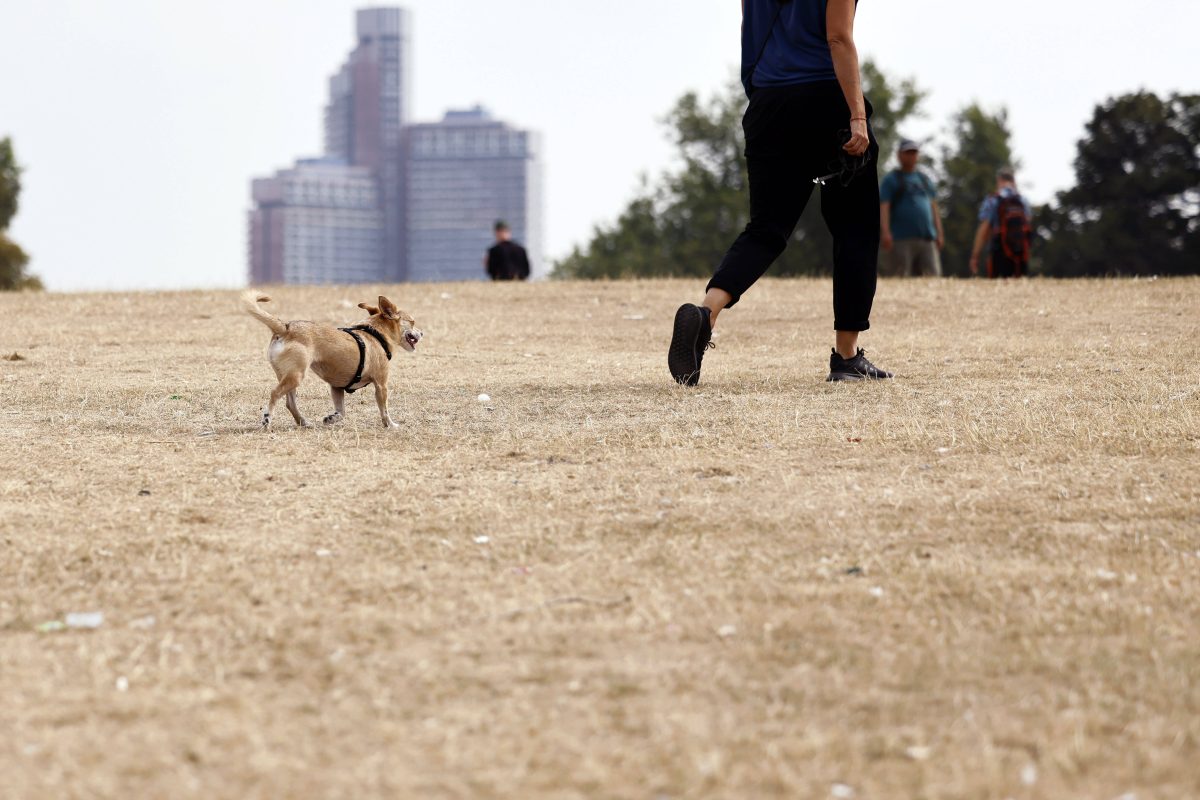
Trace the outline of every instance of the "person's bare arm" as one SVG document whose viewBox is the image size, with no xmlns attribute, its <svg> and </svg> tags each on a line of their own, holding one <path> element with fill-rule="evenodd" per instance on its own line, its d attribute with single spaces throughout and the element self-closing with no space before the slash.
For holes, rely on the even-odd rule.
<svg viewBox="0 0 1200 800">
<path fill-rule="evenodd" d="M 931 200 L 931 208 L 935 224 L 937 239 L 937 245 L 940 250 L 944 247 L 945 239 L 942 220 L 938 204 L 936 200 Z"/>
<path fill-rule="evenodd" d="M 881 245 L 885 251 L 891 251 L 894 244 L 893 237 L 890 230 L 890 219 L 891 203 L 887 201 L 882 201 L 880 207 L 880 221 Z"/>
<path fill-rule="evenodd" d="M 972 275 L 978 274 L 979 269 L 978 265 L 980 256 L 986 243 L 990 236 L 991 230 L 991 224 L 986 220 L 981 222 L 976 233 L 969 267 Z"/>
<path fill-rule="evenodd" d="M 862 88 L 859 59 L 853 35 L 856 6 L 855 0 L 828 0 L 826 13 L 827 39 L 830 48 L 836 76 L 851 113 L 849 128 L 852 137 L 843 147 L 847 153 L 857 156 L 866 152 L 869 142 L 865 103 Z"/>
</svg>

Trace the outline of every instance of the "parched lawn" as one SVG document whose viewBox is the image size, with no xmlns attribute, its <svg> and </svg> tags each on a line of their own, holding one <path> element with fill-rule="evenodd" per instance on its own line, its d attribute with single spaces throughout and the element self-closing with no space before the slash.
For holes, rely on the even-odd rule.
<svg viewBox="0 0 1200 800">
<path fill-rule="evenodd" d="M 826 385 L 831 292 L 827 281 L 765 281 L 723 317 L 698 390 L 671 384 L 664 356 L 675 306 L 700 294 L 701 282 L 384 287 L 427 333 L 419 353 L 393 361 L 391 407 L 400 431 L 382 429 L 369 391 L 352 396 L 340 427 L 296 430 L 281 405 L 270 433 L 257 429 L 258 411 L 274 380 L 264 356 L 269 332 L 237 309 L 237 292 L 0 296 L 0 356 L 0 422 L 0 796 L 19 798 L 290 797 L 537 798 L 1200 798 L 1200 280 L 1081 282 L 882 282 L 866 348 L 900 379 L 882 385 Z M 380 288 L 271 289 L 279 316 L 352 323 Z M 310 419 L 329 413 L 327 387 L 310 375 L 299 402 Z M 103 612 L 99 628 L 53 630 L 72 612 Z"/>
</svg>

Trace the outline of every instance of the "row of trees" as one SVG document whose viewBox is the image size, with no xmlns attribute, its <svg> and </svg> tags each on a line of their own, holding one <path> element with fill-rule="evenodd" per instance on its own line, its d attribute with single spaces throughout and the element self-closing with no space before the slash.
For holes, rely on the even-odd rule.
<svg viewBox="0 0 1200 800">
<path fill-rule="evenodd" d="M 1055 202 L 1034 211 L 1038 235 L 1033 272 L 1054 276 L 1125 274 L 1180 274 L 1200 271 L 1200 97 L 1179 95 L 1161 99 L 1146 92 L 1113 99 L 1098 107 L 1079 146 L 1076 161 L 1077 186 L 1059 194 Z M 682 97 L 664 120 L 682 165 L 652 183 L 644 178 L 637 194 L 613 224 L 597 226 L 591 240 L 556 265 L 555 277 L 592 279 L 643 276 L 708 276 L 747 221 L 747 179 L 740 119 L 746 103 L 739 84 L 705 101 L 692 92 Z M 945 143 L 926 150 L 926 169 L 937 181 L 947 240 L 943 258 L 948 275 L 966 275 L 980 201 L 994 190 L 996 169 L 1015 162 L 1007 113 L 971 104 L 952 116 Z M 912 80 L 893 80 L 868 61 L 863 67 L 865 87 L 875 109 L 873 124 L 883 154 L 893 153 L 904 123 L 920 114 L 925 94 Z M 806 209 L 787 251 L 771 269 L 775 276 L 826 274 L 831 270 L 831 244 L 816 201 Z"/>
<path fill-rule="evenodd" d="M 0 290 L 42 289 L 41 281 L 25 272 L 30 258 L 24 250 L 7 236 L 7 229 L 18 208 L 18 200 L 21 188 L 20 178 L 21 172 L 14 155 L 11 138 L 0 139 Z"/>
</svg>

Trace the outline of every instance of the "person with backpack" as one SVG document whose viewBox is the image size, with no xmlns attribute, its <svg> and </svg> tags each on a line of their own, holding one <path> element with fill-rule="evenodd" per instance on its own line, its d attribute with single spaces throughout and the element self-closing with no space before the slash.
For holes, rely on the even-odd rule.
<svg viewBox="0 0 1200 800">
<path fill-rule="evenodd" d="M 980 209 L 978 227 L 969 266 L 972 275 L 979 275 L 979 260 L 985 246 L 991 241 L 987 270 L 987 278 L 1019 278 L 1027 273 L 1030 255 L 1032 210 L 1029 204 L 1017 191 L 1014 169 L 1005 166 L 997 172 L 997 191 L 985 200 Z"/>
<path fill-rule="evenodd" d="M 833 294 L 835 345 L 830 356 L 829 381 L 857 381 L 893 378 L 892 374 L 872 365 L 858 346 L 860 332 L 867 330 L 876 288 L 879 236 L 878 145 L 869 125 L 872 109 L 863 93 L 859 59 L 853 35 L 857 0 L 742 0 L 741 78 L 750 101 L 742 122 L 745 135 L 749 190 L 750 222 L 730 248 L 708 284 L 701 304 L 685 303 L 676 312 L 667 362 L 673 380 L 691 387 L 699 382 L 702 358 L 711 345 L 712 329 L 723 309 L 731 308 L 784 251 L 816 186 L 821 186 L 821 212 L 833 238 Z"/>
<path fill-rule="evenodd" d="M 885 274 L 902 277 L 911 276 L 925 276 L 942 277 L 940 251 L 944 245 L 944 234 L 933 181 L 918 169 L 919 145 L 914 141 L 906 139 L 901 142 L 898 153 L 900 168 L 889 173 L 880 186 L 881 246 L 889 255 Z"/>
</svg>

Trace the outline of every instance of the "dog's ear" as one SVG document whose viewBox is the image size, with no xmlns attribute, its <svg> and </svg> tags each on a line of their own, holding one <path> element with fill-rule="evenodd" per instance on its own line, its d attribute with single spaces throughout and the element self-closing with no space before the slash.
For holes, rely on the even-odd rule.
<svg viewBox="0 0 1200 800">
<path fill-rule="evenodd" d="M 366 302 L 358 304 L 358 307 L 367 311 L 372 316 L 380 314 L 380 309 L 370 305 Z"/>
<path fill-rule="evenodd" d="M 399 310 L 394 303 L 384 296 L 380 296 L 378 299 L 381 315 L 388 319 L 395 320 L 400 320 Z"/>
</svg>

